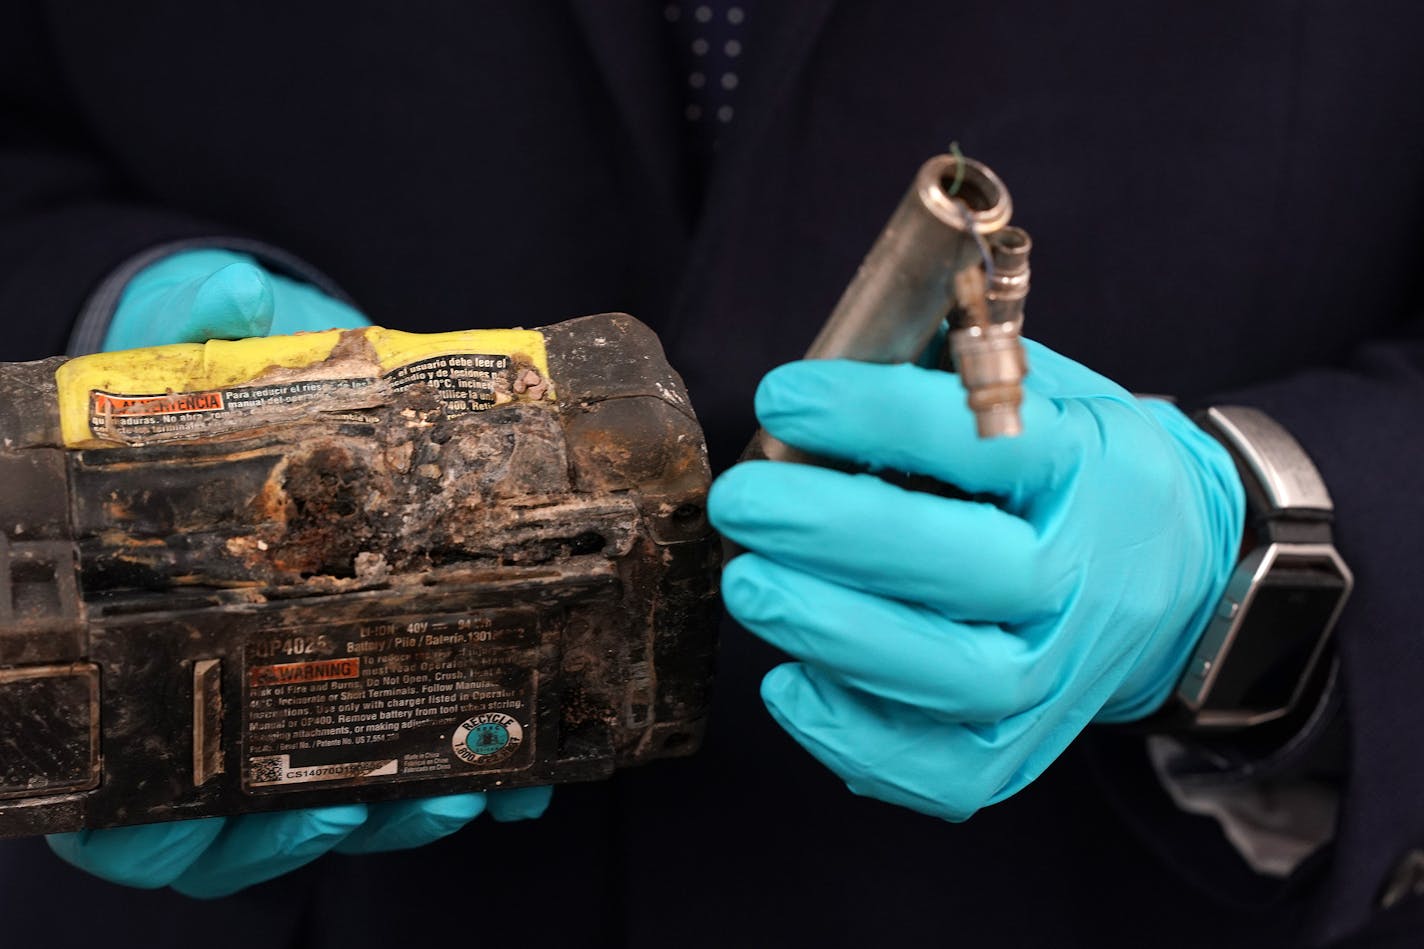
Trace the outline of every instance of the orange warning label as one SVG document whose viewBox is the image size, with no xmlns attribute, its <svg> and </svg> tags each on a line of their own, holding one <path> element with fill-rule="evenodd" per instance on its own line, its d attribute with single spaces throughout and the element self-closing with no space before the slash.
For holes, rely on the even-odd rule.
<svg viewBox="0 0 1424 949">
<path fill-rule="evenodd" d="M 359 678 L 360 672 L 360 657 L 325 660 L 253 667 L 249 670 L 251 687 L 260 687 L 330 680 Z"/>
<path fill-rule="evenodd" d="M 160 415 L 193 412 L 220 411 L 225 408 L 223 393 L 219 391 L 190 392 L 140 396 L 115 394 L 91 389 L 92 411 L 95 415 L 110 416 Z"/>
</svg>

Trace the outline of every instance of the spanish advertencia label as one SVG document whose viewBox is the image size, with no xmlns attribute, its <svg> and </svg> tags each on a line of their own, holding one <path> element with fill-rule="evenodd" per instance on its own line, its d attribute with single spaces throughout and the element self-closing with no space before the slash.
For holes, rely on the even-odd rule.
<svg viewBox="0 0 1424 949">
<path fill-rule="evenodd" d="M 377 384 L 377 377 L 299 380 L 277 384 L 240 386 L 204 391 L 175 391 L 153 394 L 118 393 L 95 389 L 90 391 L 90 427 L 93 433 L 115 441 L 141 443 L 207 436 L 254 428 L 305 407 L 332 409 L 345 403 L 359 404 L 361 392 Z M 549 385 L 535 369 L 518 366 L 510 356 L 502 354 L 460 353 L 427 358 L 399 366 L 380 377 L 398 391 L 420 384 L 434 391 L 445 414 L 450 417 L 486 410 L 506 401 L 542 399 Z"/>
<path fill-rule="evenodd" d="M 534 750 L 539 617 L 535 612 L 501 610 L 452 616 L 408 618 L 264 632 L 243 648 L 244 788 L 252 793 L 266 793 L 319 782 L 388 782 L 518 770 L 533 764 Z"/>
<path fill-rule="evenodd" d="M 374 379 L 353 378 L 303 381 L 279 384 L 157 394 L 116 393 L 95 389 L 90 392 L 90 426 L 93 432 L 117 441 L 139 443 L 212 435 L 260 426 L 273 411 L 314 403 L 341 393 L 358 391 L 373 385 Z"/>
</svg>

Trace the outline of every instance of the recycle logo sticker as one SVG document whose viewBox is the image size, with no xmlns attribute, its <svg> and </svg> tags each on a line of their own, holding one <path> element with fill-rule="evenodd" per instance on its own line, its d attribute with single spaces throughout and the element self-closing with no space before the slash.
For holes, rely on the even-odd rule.
<svg viewBox="0 0 1424 949">
<path fill-rule="evenodd" d="M 523 728 L 517 719 L 503 713 L 489 712 L 476 715 L 463 722 L 455 731 L 452 737 L 452 751 L 462 761 L 469 765 L 486 766 L 506 760 L 516 752 L 523 740 Z"/>
</svg>

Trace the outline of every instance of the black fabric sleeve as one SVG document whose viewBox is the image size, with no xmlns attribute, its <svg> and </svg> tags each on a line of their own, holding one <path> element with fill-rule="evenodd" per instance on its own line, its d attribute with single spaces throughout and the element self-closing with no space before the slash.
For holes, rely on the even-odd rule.
<svg viewBox="0 0 1424 949">
<path fill-rule="evenodd" d="M 1334 542 L 1355 575 L 1356 586 L 1333 635 L 1333 672 L 1298 719 L 1260 740 L 1248 737 L 1201 746 L 1203 761 L 1212 756 L 1223 780 L 1245 780 L 1327 770 L 1342 761 L 1342 803 L 1334 843 L 1280 886 L 1236 867 L 1225 868 L 1224 847 L 1198 840 L 1189 854 L 1180 851 L 1188 819 L 1170 814 L 1162 796 L 1144 779 L 1129 789 L 1112 785 L 1140 753 L 1140 739 L 1110 732 L 1095 734 L 1091 743 L 1105 786 L 1141 834 L 1181 868 L 1216 866 L 1212 878 L 1196 877 L 1196 884 L 1220 899 L 1261 904 L 1301 898 L 1309 945 L 1323 945 L 1389 923 L 1382 898 L 1409 852 L 1424 849 L 1424 757 L 1419 751 L 1424 722 L 1424 473 L 1424 319 L 1402 320 L 1398 337 L 1361 344 L 1335 367 L 1308 369 L 1285 378 L 1211 396 L 1199 403 L 1249 405 L 1265 411 L 1295 436 L 1321 472 L 1335 505 Z"/>
<path fill-rule="evenodd" d="M 1299 440 L 1324 478 L 1336 506 L 1335 542 L 1356 576 L 1356 587 L 1335 634 L 1348 759 L 1340 824 L 1320 916 L 1335 923 L 1322 937 L 1338 938 L 1369 921 L 1397 864 L 1410 850 L 1424 846 L 1424 758 L 1418 751 L 1424 730 L 1424 478 L 1424 320 L 1415 319 L 1397 339 L 1364 344 L 1337 368 L 1311 370 L 1276 382 L 1218 396 L 1215 402 L 1252 405 L 1268 412 Z"/>
</svg>

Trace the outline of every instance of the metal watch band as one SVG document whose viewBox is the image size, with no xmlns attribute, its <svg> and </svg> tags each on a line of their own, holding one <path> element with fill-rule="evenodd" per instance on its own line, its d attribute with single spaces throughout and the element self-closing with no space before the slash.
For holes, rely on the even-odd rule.
<svg viewBox="0 0 1424 949">
<path fill-rule="evenodd" d="M 1302 695 L 1352 587 L 1354 578 L 1332 543 L 1331 529 L 1334 507 L 1327 488 L 1306 452 L 1284 428 L 1258 409 L 1236 406 L 1216 406 L 1196 415 L 1197 422 L 1225 446 L 1235 461 L 1247 495 L 1249 529 L 1256 540 L 1236 567 L 1224 595 L 1174 692 L 1173 722 L 1189 729 L 1239 729 L 1278 720 L 1290 712 Z"/>
</svg>

